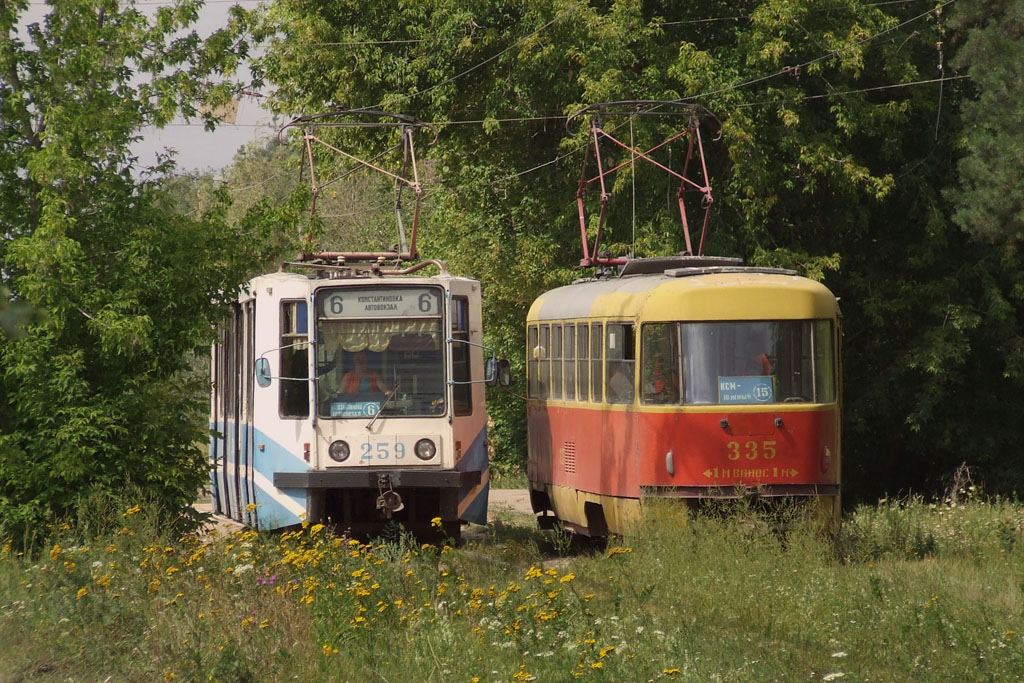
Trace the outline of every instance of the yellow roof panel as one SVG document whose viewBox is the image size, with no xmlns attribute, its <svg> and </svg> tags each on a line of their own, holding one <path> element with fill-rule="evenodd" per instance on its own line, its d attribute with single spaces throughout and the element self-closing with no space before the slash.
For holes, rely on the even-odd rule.
<svg viewBox="0 0 1024 683">
<path fill-rule="evenodd" d="M 822 284 L 794 274 L 753 269 L 736 268 L 678 276 L 667 274 L 645 275 L 579 282 L 543 293 L 532 305 L 528 315 L 528 321 L 589 318 L 641 319 L 645 321 L 806 319 L 827 319 L 838 315 L 837 302 L 832 293 Z"/>
</svg>

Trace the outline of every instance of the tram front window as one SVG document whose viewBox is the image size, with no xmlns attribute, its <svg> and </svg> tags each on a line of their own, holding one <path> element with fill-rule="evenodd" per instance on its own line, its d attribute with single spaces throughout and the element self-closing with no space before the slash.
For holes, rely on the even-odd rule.
<svg viewBox="0 0 1024 683">
<path fill-rule="evenodd" d="M 645 403 L 678 403 L 681 394 L 683 403 L 688 405 L 832 402 L 836 400 L 835 377 L 836 373 L 831 322 L 827 320 L 754 321 L 654 324 L 644 326 L 643 370 L 646 381 L 643 399 Z M 682 389 L 674 386 L 682 376 Z"/>
<path fill-rule="evenodd" d="M 351 288 L 335 290 L 319 295 L 317 340 L 318 384 L 318 416 L 325 418 L 371 418 L 379 412 L 383 416 L 436 416 L 445 414 L 444 339 L 441 326 L 439 290 L 432 288 L 408 288 L 370 291 Z M 370 311 L 389 311 L 394 318 L 363 318 Z M 424 317 L 404 317 L 414 312 Z"/>
</svg>

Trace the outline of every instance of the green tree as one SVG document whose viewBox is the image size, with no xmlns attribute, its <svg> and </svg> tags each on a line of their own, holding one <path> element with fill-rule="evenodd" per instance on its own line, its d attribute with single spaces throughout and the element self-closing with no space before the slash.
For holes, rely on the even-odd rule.
<svg viewBox="0 0 1024 683">
<path fill-rule="evenodd" d="M 952 66 L 969 71 L 974 90 L 963 106 L 963 144 L 965 152 L 958 164 L 955 221 L 973 236 L 1017 253 L 1024 236 L 1024 195 L 1019 182 L 1020 169 L 1024 163 L 1024 128 L 1020 124 L 1019 96 L 1024 79 L 1024 3 L 1019 0 L 1001 0 L 969 4 L 957 10 L 952 24 L 961 31 L 963 45 L 957 52 Z"/>
<path fill-rule="evenodd" d="M 969 88 L 948 73 L 948 61 L 959 45 L 941 9 L 845 0 L 823 7 L 811 1 L 774 0 L 734 3 L 553 0 L 416 3 L 340 1 L 326 6 L 307 0 L 278 0 L 262 15 L 262 38 L 271 42 L 257 69 L 278 87 L 273 105 L 282 113 L 321 111 L 335 103 L 400 111 L 441 126 L 441 139 L 431 154 L 439 186 L 433 195 L 425 250 L 483 281 L 488 337 L 522 365 L 524 312 L 539 292 L 571 279 L 579 251 L 574 200 L 586 130 L 567 131 L 563 117 L 593 103 L 635 99 L 698 102 L 723 120 L 723 139 L 709 146 L 716 210 L 708 253 L 744 256 L 754 263 L 792 266 L 823 280 L 842 298 L 846 331 L 846 471 L 854 499 L 912 487 L 937 489 L 962 460 L 981 467 L 991 482 L 1009 488 L 1024 484 L 1022 467 L 1004 456 L 1015 437 L 1011 412 L 1020 410 L 1019 387 L 1005 369 L 1007 332 L 1019 328 L 1005 293 L 1012 291 L 1019 267 L 972 241 L 951 222 L 952 206 L 943 192 L 954 176 L 961 108 Z M 612 186 L 609 246 L 642 256 L 677 251 L 682 245 L 664 180 L 649 168 L 636 168 L 636 210 L 630 200 L 634 177 L 622 172 Z M 501 399 L 491 404 L 500 421 L 495 437 L 505 459 L 522 457 L 522 407 Z M 603 125 L 648 148 L 669 130 L 664 120 L 609 118 Z"/>
<path fill-rule="evenodd" d="M 993 274 L 983 292 L 986 309 L 1000 327 L 991 343 L 999 350 L 997 363 L 1001 361 L 1003 375 L 1019 384 L 1024 381 L 1024 339 L 1022 325 L 1024 318 L 1024 272 L 1021 267 L 1020 252 L 1024 237 L 1024 190 L 1020 182 L 1020 170 L 1024 164 L 1024 128 L 1020 124 L 1019 98 L 1024 88 L 1024 1 L 1005 0 L 1000 2 L 971 4 L 959 9 L 953 21 L 965 39 L 953 65 L 969 72 L 974 89 L 963 105 L 963 155 L 957 166 L 959 182 L 950 194 L 955 208 L 953 217 L 957 224 L 984 246 L 987 270 Z"/>
<path fill-rule="evenodd" d="M 54 0 L 42 22 L 18 27 L 28 0 L 17 0 L 0 6 L 0 121 L 0 279 L 20 300 L 47 313 L 18 339 L 0 337 L 0 525 L 10 533 L 28 532 L 35 523 L 70 510 L 79 496 L 134 488 L 174 516 L 188 507 L 206 478 L 203 387 L 190 383 L 183 372 L 192 353 L 205 353 L 220 306 L 260 259 L 265 234 L 251 224 L 232 227 L 225 218 L 230 202 L 219 190 L 201 215 L 183 216 L 161 183 L 165 173 L 173 169 L 173 159 L 162 159 L 154 168 L 139 167 L 130 149 L 146 125 L 162 126 L 178 115 L 197 118 L 200 104 L 218 105 L 232 95 L 230 75 L 246 53 L 245 44 L 232 37 L 242 31 L 242 13 L 232 12 L 231 26 L 202 40 L 191 28 L 201 3 L 185 0 L 157 8 L 152 16 L 115 0 Z"/>
</svg>

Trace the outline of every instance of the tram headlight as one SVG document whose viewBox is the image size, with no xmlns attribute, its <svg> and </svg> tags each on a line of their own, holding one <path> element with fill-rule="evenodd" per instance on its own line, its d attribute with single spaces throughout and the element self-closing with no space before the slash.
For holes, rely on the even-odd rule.
<svg viewBox="0 0 1024 683">
<path fill-rule="evenodd" d="M 337 462 L 343 462 L 348 459 L 350 452 L 349 444 L 342 440 L 338 440 L 331 443 L 329 449 L 329 454 L 332 459 Z"/>
<path fill-rule="evenodd" d="M 417 457 L 424 461 L 432 459 L 436 454 L 436 447 L 433 441 L 429 439 L 420 439 L 415 445 L 414 450 Z"/>
</svg>

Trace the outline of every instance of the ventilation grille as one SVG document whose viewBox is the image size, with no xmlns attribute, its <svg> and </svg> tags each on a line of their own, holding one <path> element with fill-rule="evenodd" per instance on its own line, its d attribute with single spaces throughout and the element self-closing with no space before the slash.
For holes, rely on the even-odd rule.
<svg viewBox="0 0 1024 683">
<path fill-rule="evenodd" d="M 573 442 L 565 442 L 562 449 L 563 457 L 563 462 L 564 472 L 568 474 L 575 474 L 576 470 L 576 444 Z"/>
</svg>

